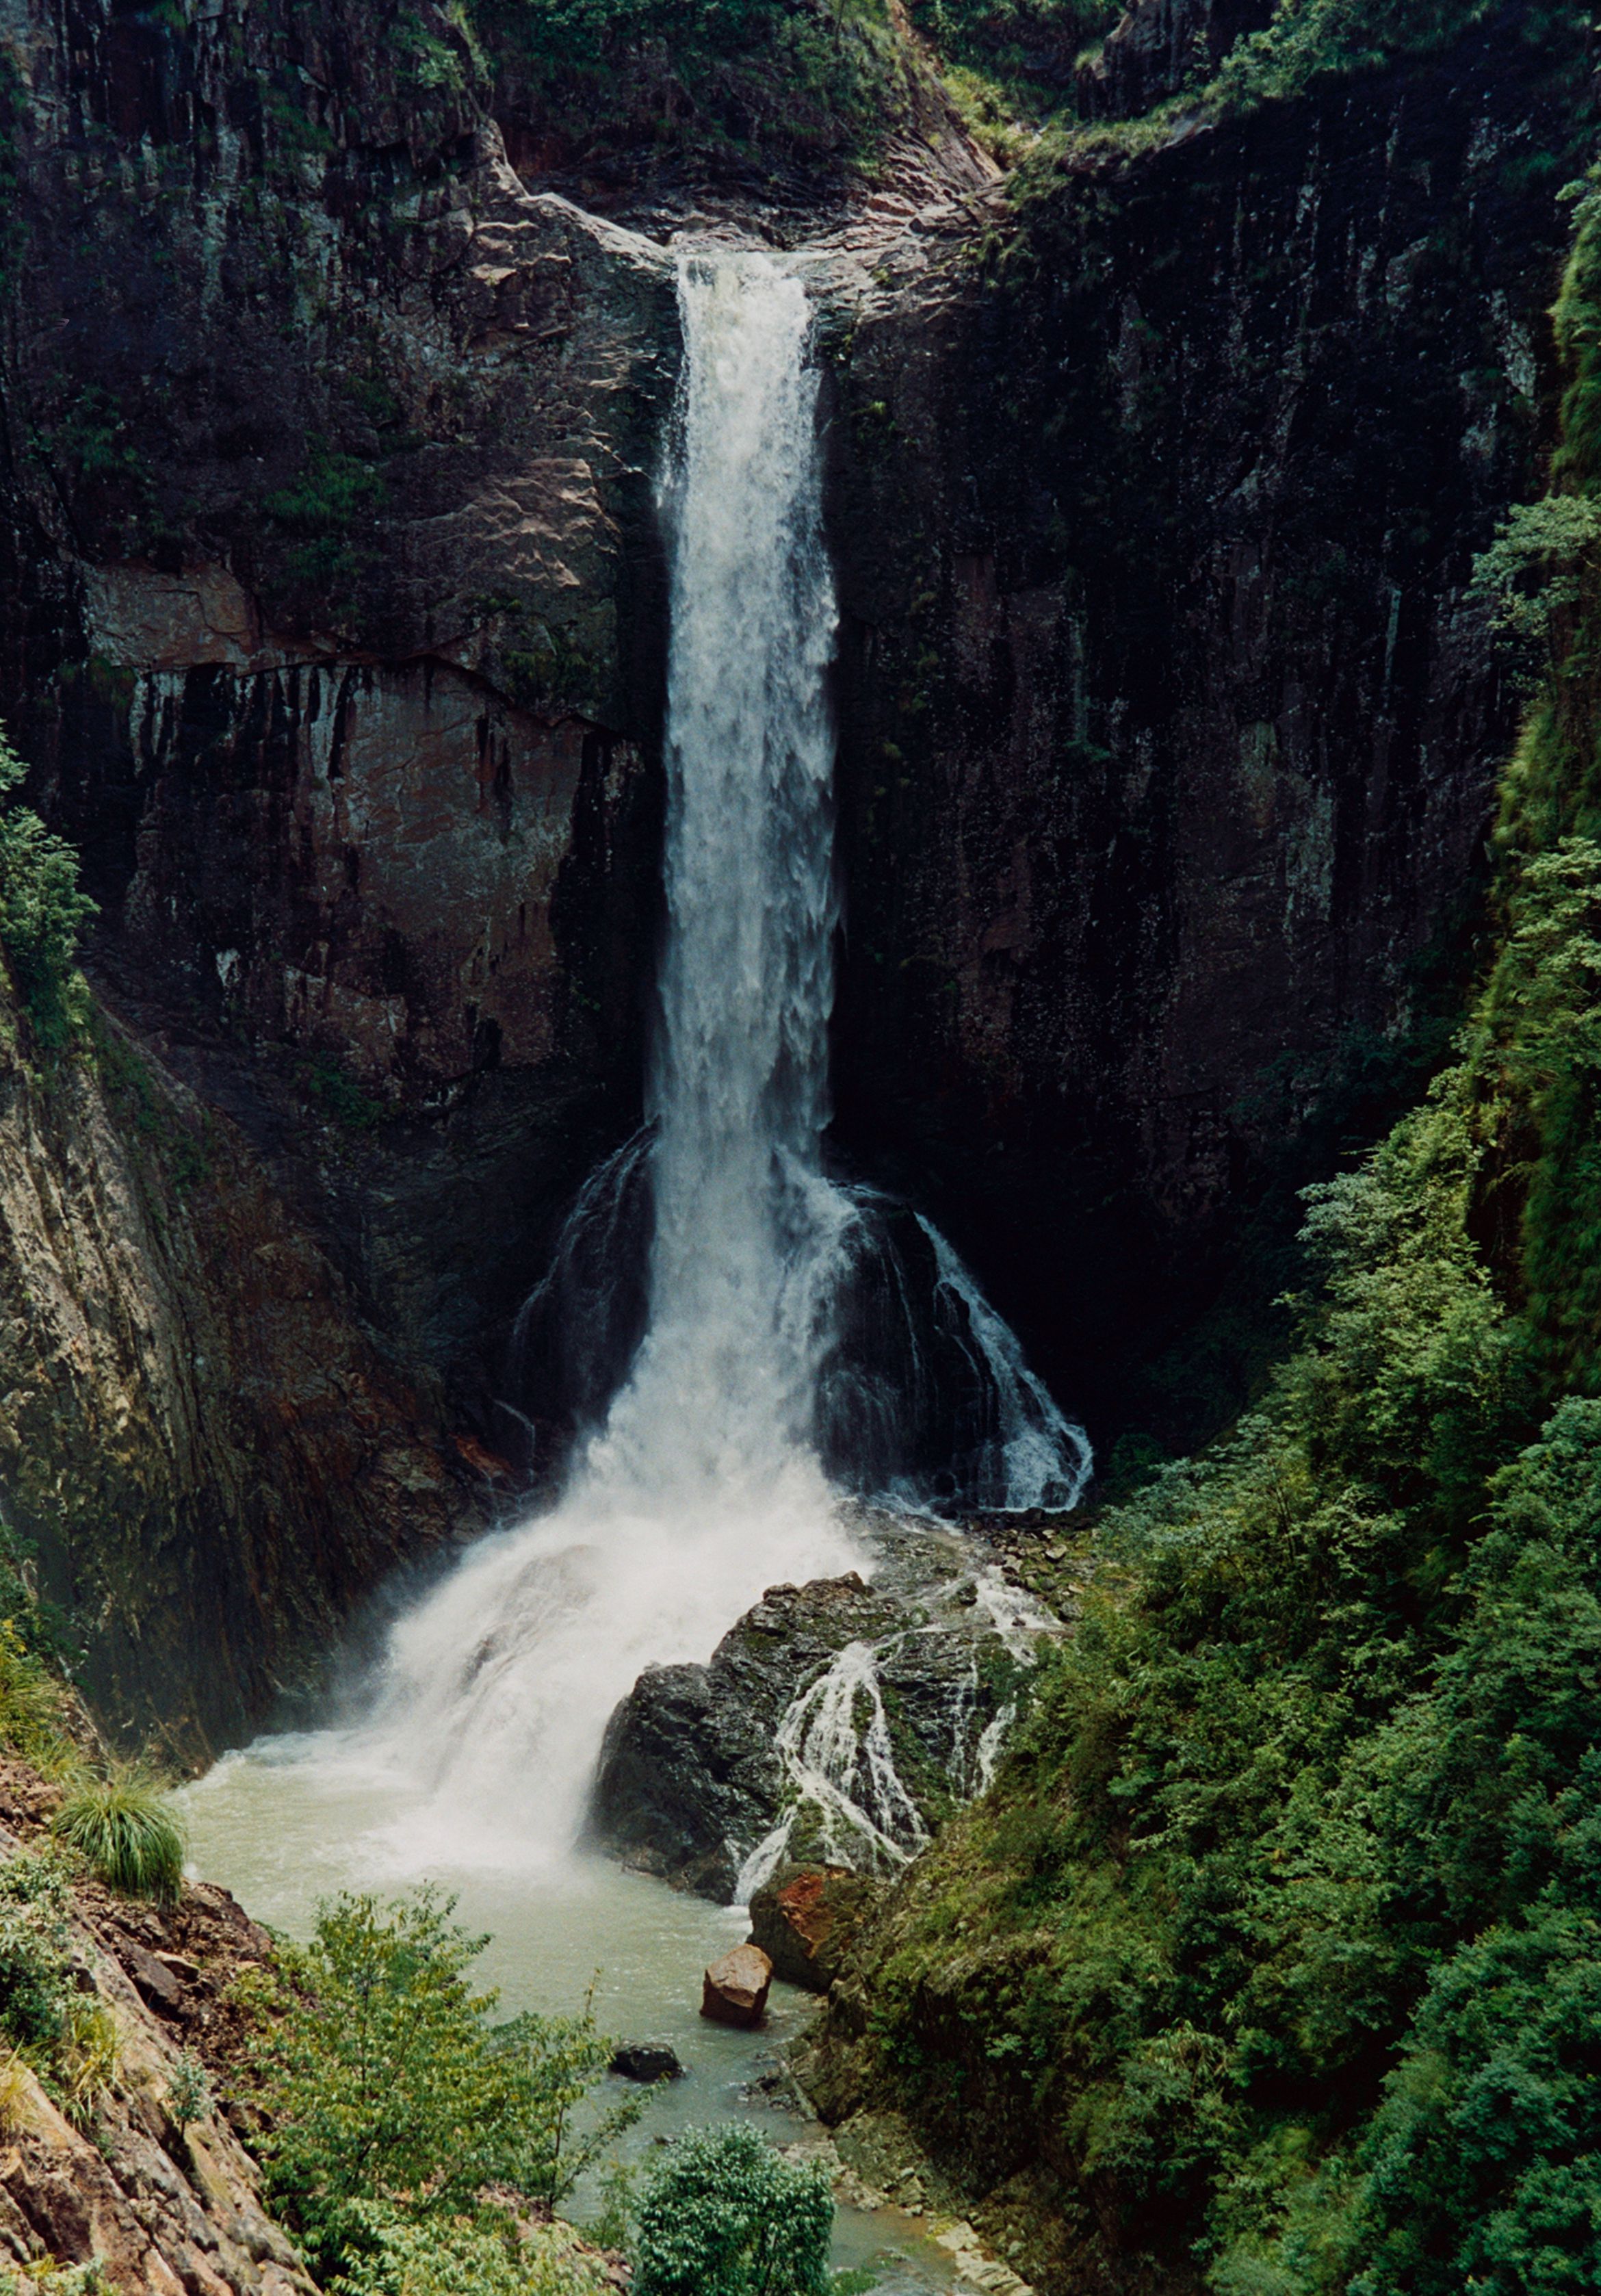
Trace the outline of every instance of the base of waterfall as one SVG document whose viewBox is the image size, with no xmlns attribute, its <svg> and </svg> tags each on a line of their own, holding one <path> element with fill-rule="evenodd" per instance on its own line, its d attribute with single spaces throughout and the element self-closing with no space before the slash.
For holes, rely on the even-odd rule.
<svg viewBox="0 0 1601 2296">
<path fill-rule="evenodd" d="M 745 1902 L 781 1868 L 808 1864 L 887 1877 L 911 1860 L 947 1816 L 986 1784 L 1038 1645 L 1064 1631 L 1064 1620 L 1041 1607 L 992 1545 L 951 1528 L 864 1508 L 854 1512 L 852 1531 L 873 1572 L 870 1585 L 857 1573 L 772 1587 L 725 1635 L 708 1662 L 649 1668 L 612 1716 L 601 1752 L 589 1824 L 592 1842 L 631 1867 L 722 1904 Z"/>
</svg>

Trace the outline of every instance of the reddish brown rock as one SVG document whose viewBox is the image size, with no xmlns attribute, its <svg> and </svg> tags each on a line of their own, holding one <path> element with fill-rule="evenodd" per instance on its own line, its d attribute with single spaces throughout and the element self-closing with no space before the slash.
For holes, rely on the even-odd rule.
<svg viewBox="0 0 1601 2296">
<path fill-rule="evenodd" d="M 715 2021 L 742 2028 L 753 2028 L 762 2023 L 774 1967 L 767 1953 L 748 1943 L 739 1946 L 705 1970 L 701 2015 Z"/>
<path fill-rule="evenodd" d="M 777 1977 L 811 1991 L 827 1993 L 865 1912 L 879 1893 L 878 1886 L 866 1877 L 839 1866 L 813 1866 L 781 1870 L 751 1898 L 752 1945 L 768 1956 Z"/>
</svg>

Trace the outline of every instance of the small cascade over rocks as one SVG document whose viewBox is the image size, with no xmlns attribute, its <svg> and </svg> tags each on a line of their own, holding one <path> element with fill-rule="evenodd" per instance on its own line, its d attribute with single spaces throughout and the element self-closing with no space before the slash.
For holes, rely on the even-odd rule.
<svg viewBox="0 0 1601 2296">
<path fill-rule="evenodd" d="M 818 379 L 805 290 L 766 255 L 720 248 L 684 249 L 677 261 L 684 355 L 661 493 L 672 556 L 665 860 L 666 920 L 644 1128 L 587 1182 L 518 1328 L 519 1409 L 567 1431 L 555 1503 L 478 1543 L 393 1627 L 363 1722 L 302 1742 L 302 1759 L 361 1765 L 404 1801 L 398 1863 L 544 1865 L 563 1858 L 584 1826 L 600 1753 L 598 1833 L 713 1895 L 727 1895 L 788 1808 L 788 1848 L 801 1816 L 846 1859 L 903 1861 L 982 1767 L 977 1745 L 1005 1701 L 965 1640 L 853 1574 L 880 1561 L 847 1495 L 870 1491 L 905 1505 L 1070 1506 L 1089 1471 L 1089 1447 L 1028 1370 L 1017 1342 L 944 1240 L 925 1220 L 872 1192 L 838 1185 L 823 1168 L 836 897 L 832 862 L 833 742 L 826 688 L 837 612 L 821 530 Z M 731 1620 L 829 1583 L 847 1591 L 764 1691 L 764 1742 L 736 1808 L 662 1822 L 659 1850 L 617 1833 L 617 1780 L 651 1762 L 608 1721 L 638 1681 L 685 1693 Z M 906 1538 L 926 1547 L 935 1530 L 927 1516 Z M 891 1707 L 924 1718 L 899 1732 Z"/>
<path fill-rule="evenodd" d="M 596 1841 L 631 1866 L 723 1902 L 745 1902 L 783 1866 L 805 1863 L 889 1877 L 926 1845 L 941 1819 L 985 1782 L 1036 1649 L 1065 1627 L 956 1531 L 927 1521 L 858 1510 L 854 1535 L 873 1572 L 770 1588 L 721 1641 L 709 1661 L 648 1669 L 608 1725 L 591 1818 Z"/>
</svg>

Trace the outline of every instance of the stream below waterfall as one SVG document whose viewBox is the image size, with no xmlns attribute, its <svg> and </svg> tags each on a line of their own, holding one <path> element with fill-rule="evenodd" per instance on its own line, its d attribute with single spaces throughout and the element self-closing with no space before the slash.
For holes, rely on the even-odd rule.
<svg viewBox="0 0 1601 2296">
<path fill-rule="evenodd" d="M 600 2028 L 621 2040 L 664 2041 L 676 2051 L 687 2076 L 652 2093 L 641 2122 L 617 2143 L 618 2158 L 647 2161 L 661 2139 L 685 2127 L 745 2118 L 782 2145 L 814 2138 L 815 2125 L 756 2086 L 778 2070 L 779 2053 L 817 2010 L 813 1996 L 775 1983 L 764 2030 L 749 2033 L 714 2024 L 698 2015 L 702 1968 L 748 1932 L 744 1909 L 718 1906 L 600 1859 L 575 1855 L 541 1874 L 437 1865 L 408 1834 L 408 1800 L 352 1754 L 341 1759 L 331 1733 L 313 1740 L 282 1735 L 230 1756 L 176 1796 L 188 1830 L 192 1871 L 231 1889 L 256 1918 L 299 1939 L 310 1936 L 318 1900 L 343 1890 L 397 1893 L 425 1877 L 459 1895 L 458 1918 L 492 1939 L 476 1972 L 501 1992 L 500 2013 L 574 2013 L 595 1978 L 594 2008 Z M 969 2286 L 915 2219 L 896 2210 L 864 2211 L 842 2202 L 836 2216 L 835 2261 L 839 2267 L 874 2265 L 881 2296 L 941 2296 Z M 570 2212 L 583 2218 L 587 2197 L 581 2192 Z M 628 2086 L 612 2079 L 604 2089 L 622 2095 Z"/>
</svg>

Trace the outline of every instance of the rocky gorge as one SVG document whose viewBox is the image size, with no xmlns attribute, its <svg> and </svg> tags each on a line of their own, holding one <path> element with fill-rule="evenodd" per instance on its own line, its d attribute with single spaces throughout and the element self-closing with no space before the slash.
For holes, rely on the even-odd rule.
<svg viewBox="0 0 1601 2296">
<path fill-rule="evenodd" d="M 635 1124 L 657 894 L 664 599 L 654 459 L 679 352 L 660 237 L 696 219 L 808 242 L 833 379 L 829 516 L 842 594 L 840 849 L 847 924 L 834 1038 L 839 1154 L 873 1178 L 917 1185 L 972 1256 L 1056 1384 L 1104 1433 L 1184 1431 L 1237 1396 L 1258 1344 L 1227 1320 L 1182 1355 L 1258 1201 L 1329 1128 L 1372 1123 L 1472 931 L 1471 882 L 1509 703 L 1464 596 L 1474 550 L 1527 483 L 1551 406 L 1542 310 L 1562 242 L 1557 189 L 1589 115 L 1583 46 L 1495 18 L 1450 47 L 1266 105 L 1094 144 L 1012 218 L 996 175 L 918 63 L 875 184 L 813 149 L 753 191 L 751 161 L 608 160 L 588 177 L 545 139 L 523 68 L 470 57 L 447 15 L 387 42 L 360 10 L 195 20 L 13 4 L 9 62 L 4 710 L 45 815 L 78 844 L 100 914 L 91 971 L 116 1023 L 229 1124 L 267 1191 L 326 1254 L 360 1330 L 440 1411 L 488 1496 L 560 1447 L 547 1398 L 507 1393 L 508 1332 L 584 1169 Z M 279 1535 L 310 1556 L 330 1536 L 325 1502 L 302 1495 Z M 1095 101 L 1105 111 L 1161 101 L 1117 70 Z M 45 1508 L 13 1491 L 20 1529 L 49 1538 Z M 435 1534 L 403 1503 L 392 1546 Z M 1148 1367 L 1178 1341 L 1182 1367 L 1163 1387 Z M 1145 39 L 1139 12 L 1107 53 Z"/>
<path fill-rule="evenodd" d="M 1325 1209 L 1296 1247 L 1300 1188 L 1351 1168 L 1460 1051 L 1465 999 L 1509 945 L 1507 755 L 1543 670 L 1488 590 L 1483 555 L 1573 443 L 1575 332 L 1551 333 L 1597 124 L 1592 28 L 1560 6 L 1000 7 L 821 0 L 682 12 L 295 0 L 0 0 L 0 710 L 41 835 L 66 840 L 95 906 L 71 1029 L 46 1028 L 0 915 L 0 1513 L 30 1602 L 45 1599 L 99 1726 L 192 1768 L 314 1705 L 330 1662 L 560 1491 L 646 1328 L 645 1214 L 625 1184 L 653 1135 L 669 884 L 672 457 L 687 348 L 674 241 L 775 250 L 815 315 L 821 529 L 833 590 L 830 1118 L 817 1170 L 907 1229 L 931 1298 L 952 1298 L 952 1247 L 1099 1456 L 1088 1508 L 846 1507 L 862 1569 L 742 1595 L 711 1654 L 643 1671 L 607 1727 L 587 1831 L 627 1866 L 756 1915 L 829 2006 L 806 2079 L 874 2191 L 910 2175 L 1009 2243 L 1041 2288 L 1185 2289 L 1201 2184 L 1252 2176 L 1210 2103 L 1227 2048 L 1191 2003 L 1129 2087 L 1184 2120 L 1150 2236 L 1130 2232 L 1139 2104 L 1071 2102 L 1043 2135 L 1020 2065 L 1047 2086 L 1144 2013 L 1108 1978 L 1092 2045 L 1053 2024 L 1082 1974 L 1057 1970 L 1055 1837 L 1161 1685 L 1117 1693 L 1066 1755 L 1074 1667 L 1115 1670 L 1130 1587 L 1176 1550 L 1138 1511 L 1144 1479 L 1273 1394 L 1318 1251 L 1380 1249 Z M 1510 1260 L 1537 1117 L 1510 1118 L 1466 1228 L 1508 1301 L 1546 1297 Z M 1394 1576 L 1407 1635 L 1453 1573 L 1456 1454 L 1434 1423 L 1397 1447 L 1450 1490 Z M 604 1361 L 582 1364 L 574 1204 L 609 1171 Z M 1351 1423 L 1345 1405 L 1272 1488 L 1284 1536 Z M 464 1697 L 504 1667 L 503 1619 L 465 1634 Z M 1480 1421 L 1533 1439 L 1541 1419 L 1509 1373 Z M 1581 611 L 1582 577 L 1562 576 L 1540 643 Z M 1111 1817 L 1094 1853 L 1121 1876 L 1136 1853 Z M 984 2141 L 961 2134 L 958 2092 L 984 2099 Z M 1470 1128 L 1507 1104 L 1481 1078 Z"/>
</svg>

